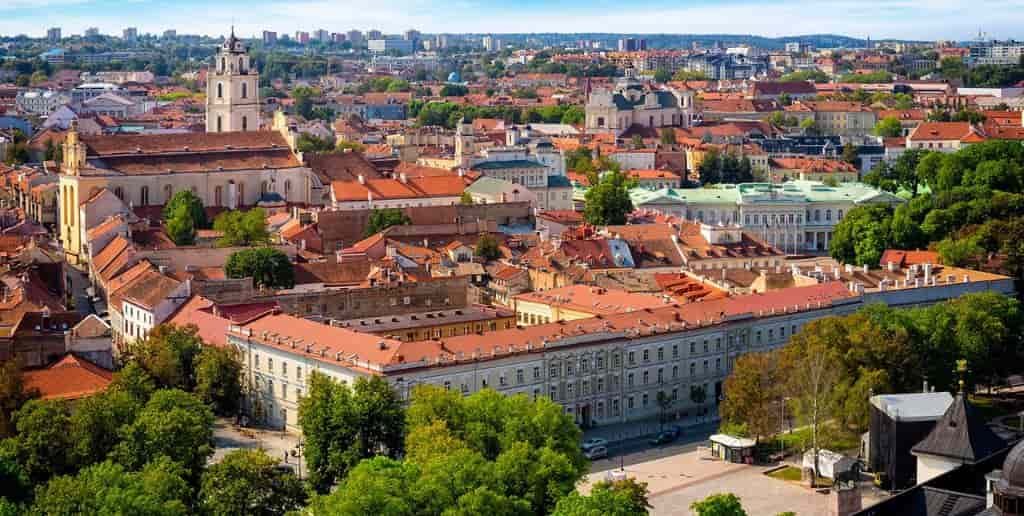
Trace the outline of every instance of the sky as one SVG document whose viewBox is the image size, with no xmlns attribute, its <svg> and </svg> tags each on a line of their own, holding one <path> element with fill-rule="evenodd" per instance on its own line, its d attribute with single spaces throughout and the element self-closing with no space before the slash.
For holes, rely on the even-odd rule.
<svg viewBox="0 0 1024 516">
<path fill-rule="evenodd" d="M 44 0 L 0 0 L 0 34 L 41 36 L 49 26 L 60 26 L 65 35 L 82 33 L 86 27 L 98 27 L 104 34 L 120 34 L 124 27 L 135 26 L 142 32 L 159 33 L 172 28 L 183 34 L 223 35 L 234 23 L 238 36 L 257 36 L 263 29 L 286 33 L 324 29 L 333 32 L 377 29 L 387 33 L 400 33 L 410 28 L 430 33 L 471 33 L 581 32 L 705 34 L 716 33 L 780 36 L 831 33 L 871 39 L 968 40 L 983 32 L 991 39 L 1024 39 L 1024 0 L 527 0 Z"/>
</svg>

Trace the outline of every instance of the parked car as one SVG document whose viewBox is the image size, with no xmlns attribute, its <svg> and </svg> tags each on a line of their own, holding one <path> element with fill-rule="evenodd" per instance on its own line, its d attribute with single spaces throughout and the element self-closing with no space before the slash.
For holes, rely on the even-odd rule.
<svg viewBox="0 0 1024 516">
<path fill-rule="evenodd" d="M 584 450 L 583 455 L 589 460 L 595 460 L 608 457 L 607 446 L 595 446 L 585 451 Z"/>
<path fill-rule="evenodd" d="M 675 440 L 678 436 L 676 433 L 670 430 L 666 430 L 661 432 L 656 436 L 648 441 L 652 445 L 660 445 L 669 443 Z"/>
<path fill-rule="evenodd" d="M 607 440 L 602 438 L 592 438 L 582 441 L 581 446 L 582 450 L 586 451 L 599 446 L 607 446 Z"/>
</svg>

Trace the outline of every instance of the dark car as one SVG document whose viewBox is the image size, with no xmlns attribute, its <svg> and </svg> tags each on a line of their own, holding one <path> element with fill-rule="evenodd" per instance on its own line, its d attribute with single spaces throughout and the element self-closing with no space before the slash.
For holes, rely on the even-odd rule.
<svg viewBox="0 0 1024 516">
<path fill-rule="evenodd" d="M 673 441 L 677 438 L 677 434 L 670 430 L 666 430 L 668 431 L 663 431 L 653 438 L 648 441 L 652 445 L 660 445 L 669 443 Z"/>
</svg>

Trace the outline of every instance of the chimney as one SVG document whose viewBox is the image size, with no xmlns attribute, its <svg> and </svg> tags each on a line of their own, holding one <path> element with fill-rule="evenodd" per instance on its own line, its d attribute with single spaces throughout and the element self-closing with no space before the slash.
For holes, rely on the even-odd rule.
<svg viewBox="0 0 1024 516">
<path fill-rule="evenodd" d="M 930 283 L 931 279 L 932 265 L 933 264 L 928 263 L 924 264 L 924 280 L 926 284 Z"/>
<path fill-rule="evenodd" d="M 357 179 L 359 183 L 364 185 L 366 184 L 366 180 L 364 175 L 360 174 L 357 177 Z"/>
<path fill-rule="evenodd" d="M 408 178 L 406 173 L 403 172 L 399 174 L 399 179 L 401 183 L 406 184 L 408 183 Z"/>
<path fill-rule="evenodd" d="M 926 377 L 923 381 L 923 388 L 922 392 L 924 393 L 928 393 L 929 392 L 929 388 L 927 379 Z"/>
<path fill-rule="evenodd" d="M 167 273 L 168 269 L 166 265 L 162 265 L 158 266 L 159 273 L 162 275 L 164 275 Z"/>
<path fill-rule="evenodd" d="M 896 265 L 893 261 L 888 261 L 887 264 L 887 270 L 891 273 L 896 271 Z"/>
</svg>

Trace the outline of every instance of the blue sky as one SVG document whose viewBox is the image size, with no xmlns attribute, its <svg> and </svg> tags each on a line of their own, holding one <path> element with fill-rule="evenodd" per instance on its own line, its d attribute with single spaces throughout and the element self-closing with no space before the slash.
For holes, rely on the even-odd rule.
<svg viewBox="0 0 1024 516">
<path fill-rule="evenodd" d="M 65 34 L 82 33 L 87 26 L 98 26 L 104 33 L 118 33 L 126 26 L 137 26 L 141 31 L 158 33 L 171 27 L 181 33 L 224 34 L 233 21 L 240 35 L 253 35 L 264 29 L 286 32 L 323 28 L 332 32 L 375 29 L 396 33 L 412 27 L 425 32 L 581 32 L 694 33 L 755 34 L 773 36 L 819 33 L 835 33 L 877 39 L 892 37 L 919 39 L 970 39 L 981 29 L 993 38 L 1024 38 L 1024 0 L 678 0 L 620 1 L 600 0 L 183 0 L 0 0 L 0 33 L 42 35 L 49 26 L 61 26 Z"/>
</svg>

